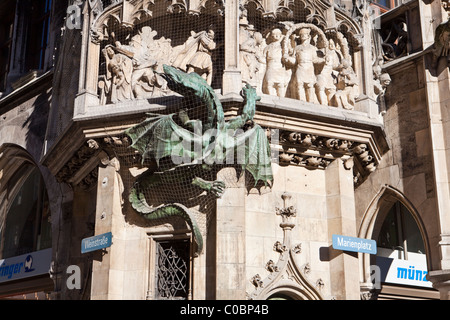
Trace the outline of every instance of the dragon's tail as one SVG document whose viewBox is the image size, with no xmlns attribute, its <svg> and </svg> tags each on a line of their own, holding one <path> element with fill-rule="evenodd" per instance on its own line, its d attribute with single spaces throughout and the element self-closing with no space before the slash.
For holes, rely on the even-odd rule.
<svg viewBox="0 0 450 320">
<path fill-rule="evenodd" d="M 149 205 L 148 204 L 143 193 L 138 191 L 135 184 L 131 189 L 130 193 L 129 200 L 133 208 L 141 214 L 145 218 L 149 220 L 155 220 L 169 217 L 174 216 L 178 216 L 184 219 L 189 225 L 193 233 L 196 246 L 195 255 L 198 256 L 202 252 L 203 246 L 203 239 L 195 218 L 189 210 L 184 205 L 177 203 L 167 204 L 154 208 Z"/>
</svg>

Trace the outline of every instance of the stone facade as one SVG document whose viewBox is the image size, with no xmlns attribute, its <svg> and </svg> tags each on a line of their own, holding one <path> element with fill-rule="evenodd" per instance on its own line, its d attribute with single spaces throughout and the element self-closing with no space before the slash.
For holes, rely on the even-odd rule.
<svg viewBox="0 0 450 320">
<path fill-rule="evenodd" d="M 0 281 L 0 297 L 47 291 L 50 299 L 135 300 L 180 298 L 198 300 L 255 300 L 274 299 L 351 300 L 406 296 L 448 299 L 448 213 L 450 206 L 450 169 L 448 4 L 444 1 L 412 0 L 376 18 L 367 1 L 302 0 L 290 1 L 148 1 L 144 0 L 116 1 L 95 0 L 53 4 L 51 33 L 47 66 L 35 74 L 11 79 L 0 99 L 0 215 L 4 220 L 15 192 L 8 182 L 24 161 L 36 165 L 43 176 L 51 210 L 52 238 L 51 280 L 44 276 L 23 280 L 23 286 Z M 183 129 L 200 121 L 206 126 L 215 117 L 200 109 L 212 100 L 215 107 L 223 109 L 224 124 L 245 119 L 236 135 L 261 127 L 270 150 L 272 181 L 266 185 L 236 164 L 215 166 L 208 172 L 198 165 L 169 178 L 168 174 L 184 166 L 172 166 L 149 159 L 134 146 L 129 130 L 149 121 L 148 113 L 181 120 Z M 373 283 L 371 275 L 376 256 L 337 250 L 332 245 L 333 234 L 378 240 L 386 216 L 398 202 L 411 214 L 423 240 L 428 274 L 434 290 L 426 287 L 391 289 L 388 282 Z M 188 75 L 195 73 L 213 98 L 194 100 L 190 90 L 178 90 L 165 64 Z M 81 240 L 110 232 L 114 235 L 111 247 L 82 254 Z M 71 289 L 68 266 L 79 266 L 80 286 Z M 131 197 L 139 184 L 146 198 L 138 208 Z M 144 178 L 160 179 L 158 187 L 145 189 Z M 175 274 L 180 278 L 177 289 L 165 280 Z M 152 131 L 150 138 L 162 138 L 162 129 Z M 19 13 L 27 1 L 17 1 Z M 252 89 L 259 97 L 251 101 Z"/>
</svg>

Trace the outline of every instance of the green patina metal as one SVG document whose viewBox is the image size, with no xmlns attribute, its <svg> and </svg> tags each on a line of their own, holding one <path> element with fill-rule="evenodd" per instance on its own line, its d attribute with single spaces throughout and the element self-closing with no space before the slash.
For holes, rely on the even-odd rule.
<svg viewBox="0 0 450 320">
<path fill-rule="evenodd" d="M 256 101 L 260 99 L 253 88 L 248 85 L 243 88 L 242 93 L 244 104 L 241 115 L 225 122 L 224 112 L 220 99 L 204 79 L 195 73 L 186 73 L 170 66 L 164 66 L 164 76 L 170 89 L 184 96 L 186 106 L 198 107 L 202 106 L 206 109 L 204 118 L 191 120 L 184 109 L 176 113 L 165 115 L 149 114 L 143 122 L 125 131 L 132 141 L 132 145 L 142 156 L 143 162 L 147 159 L 155 161 L 158 169 L 142 173 L 137 179 L 130 193 L 129 200 L 134 209 L 147 219 L 158 219 L 174 216 L 181 216 L 190 226 L 197 244 L 196 254 L 201 253 L 203 246 L 203 239 L 194 217 L 187 207 L 179 203 L 172 203 L 154 207 L 147 203 L 143 191 L 162 183 L 171 183 L 187 187 L 191 185 L 199 187 L 217 197 L 221 196 L 225 190 L 225 183 L 221 181 L 206 181 L 195 174 L 194 168 L 207 171 L 217 166 L 223 166 L 229 163 L 231 159 L 252 175 L 256 184 L 261 181 L 266 185 L 273 181 L 270 148 L 265 130 L 253 122 Z"/>
</svg>

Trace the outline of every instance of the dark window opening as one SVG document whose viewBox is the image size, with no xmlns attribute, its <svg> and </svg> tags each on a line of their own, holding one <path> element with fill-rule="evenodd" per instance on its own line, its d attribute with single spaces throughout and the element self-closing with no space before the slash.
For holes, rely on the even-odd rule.
<svg viewBox="0 0 450 320">
<path fill-rule="evenodd" d="M 52 0 L 33 0 L 32 2 L 30 27 L 28 37 L 28 45 L 26 61 L 27 61 L 27 70 L 42 70 L 45 66 L 45 57 L 49 42 L 50 25 L 51 17 L 51 12 Z"/>
<path fill-rule="evenodd" d="M 36 167 L 29 165 L 25 165 L 19 169 L 9 182 L 9 189 L 13 191 L 12 197 L 7 205 L 6 217 L 0 223 L 0 258 L 3 259 L 49 248 L 51 248 L 51 225 L 49 203 L 44 183 L 39 171 Z"/>
<path fill-rule="evenodd" d="M 413 254 L 425 254 L 425 249 L 423 240 L 417 224 L 413 217 L 406 207 L 399 202 L 397 202 L 390 210 L 384 221 L 380 231 L 379 237 L 376 245 L 380 248 L 386 248 L 398 252 L 402 259 L 408 260 L 408 253 Z"/>
<path fill-rule="evenodd" d="M 5 5 L 5 10 L 0 10 L 0 92 L 6 90 L 6 83 L 7 77 L 9 70 L 10 65 L 11 51 L 13 36 L 14 29 L 15 7 L 15 1 L 11 1 Z"/>
</svg>

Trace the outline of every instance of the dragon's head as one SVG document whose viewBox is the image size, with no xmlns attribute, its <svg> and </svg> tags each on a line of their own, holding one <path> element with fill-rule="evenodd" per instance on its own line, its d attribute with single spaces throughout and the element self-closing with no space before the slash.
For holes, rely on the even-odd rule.
<svg viewBox="0 0 450 320">
<path fill-rule="evenodd" d="M 164 74 L 162 74 L 163 77 L 167 82 L 170 89 L 184 96 L 195 95 L 199 90 L 202 86 L 204 88 L 209 86 L 205 80 L 201 76 L 194 72 L 190 73 L 187 73 L 176 68 L 168 65 L 163 65 Z"/>
</svg>

